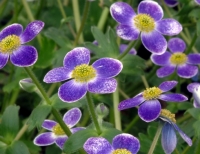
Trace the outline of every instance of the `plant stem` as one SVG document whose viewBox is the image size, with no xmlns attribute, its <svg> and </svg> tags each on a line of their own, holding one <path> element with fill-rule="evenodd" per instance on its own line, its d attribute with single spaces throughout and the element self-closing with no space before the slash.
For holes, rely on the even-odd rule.
<svg viewBox="0 0 200 154">
<path fill-rule="evenodd" d="M 14 140 L 15 141 L 19 140 L 26 131 L 28 129 L 28 125 L 25 123 L 16 136 Z"/>
<path fill-rule="evenodd" d="M 20 91 L 19 89 L 15 89 L 17 90 L 13 90 L 11 98 L 9 102 L 11 106 L 12 105 L 15 104 L 17 97 Z"/>
<path fill-rule="evenodd" d="M 186 114 L 180 118 L 177 119 L 177 123 L 179 123 L 179 124 L 185 121 L 190 118 L 191 118 L 191 115 L 190 114 Z"/>
<path fill-rule="evenodd" d="M 189 45 L 189 46 L 185 52 L 186 54 L 190 53 L 191 50 L 195 43 L 197 39 L 198 38 L 197 33 L 195 33 L 191 42 Z"/>
<path fill-rule="evenodd" d="M 191 146 L 187 146 L 183 151 L 182 154 L 186 154 L 190 147 Z M 192 141 L 193 145 L 196 139 L 196 137 L 193 137 Z"/>
<path fill-rule="evenodd" d="M 141 77 L 144 85 L 146 87 L 144 88 L 149 88 L 149 86 L 145 76 L 143 74 Z"/>
<path fill-rule="evenodd" d="M 115 125 L 116 129 L 121 130 L 122 130 L 121 123 L 121 117 L 120 113 L 118 109 L 119 101 L 119 94 L 118 87 L 117 87 L 115 92 L 113 94 L 113 100 L 114 114 Z"/>
<path fill-rule="evenodd" d="M 127 133 L 139 119 L 139 116 L 137 114 L 132 121 L 131 121 L 123 132 Z"/>
<path fill-rule="evenodd" d="M 178 75 L 177 77 L 178 85 L 176 87 L 176 93 L 180 93 L 181 83 L 181 79 Z"/>
<path fill-rule="evenodd" d="M 109 10 L 107 7 L 105 7 L 102 12 L 100 17 L 100 21 L 99 19 L 97 26 L 99 30 L 100 29 L 102 31 L 105 25 L 107 18 L 108 18 Z"/>
<path fill-rule="evenodd" d="M 6 140 L 1 136 L 0 137 L 0 141 L 6 144 L 7 145 L 8 145 L 10 144 L 11 143 Z"/>
</svg>

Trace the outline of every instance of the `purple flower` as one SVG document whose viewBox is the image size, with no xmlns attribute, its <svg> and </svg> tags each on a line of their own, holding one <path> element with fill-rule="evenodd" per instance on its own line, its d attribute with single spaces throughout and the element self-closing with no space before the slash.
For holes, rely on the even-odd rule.
<svg viewBox="0 0 200 154">
<path fill-rule="evenodd" d="M 200 0 L 194 0 L 196 4 L 200 5 Z"/>
<path fill-rule="evenodd" d="M 68 138 L 65 133 L 62 129 L 60 125 L 56 122 L 52 120 L 45 120 L 42 125 L 42 127 L 46 129 L 52 131 L 50 132 L 46 132 L 39 135 L 34 139 L 34 144 L 38 146 L 46 146 L 50 145 L 54 143 L 61 149 L 62 149 L 64 144 Z M 72 110 L 67 111 L 63 117 L 63 121 L 66 123 L 67 127 L 69 127 L 72 133 L 74 133 L 80 130 L 84 129 L 86 128 L 81 127 L 71 128 L 74 126 L 78 123 L 82 115 L 81 110 L 77 108 L 70 109 Z"/>
<path fill-rule="evenodd" d="M 194 101 L 193 102 L 193 106 L 196 108 L 200 108 L 200 83 L 190 83 L 187 87 L 188 91 L 192 93 L 193 95 Z"/>
<path fill-rule="evenodd" d="M 178 131 L 178 132 L 185 142 L 190 146 L 192 145 L 192 142 L 190 138 L 176 125 L 175 114 L 173 114 L 169 111 L 165 109 L 162 109 L 159 117 L 164 123 L 164 125 L 162 129 L 162 133 L 161 138 L 162 146 L 166 154 L 171 154 L 174 150 L 176 147 L 177 142 L 177 138 L 176 135 L 175 130 Z"/>
<path fill-rule="evenodd" d="M 90 138 L 85 142 L 83 147 L 87 154 L 116 154 L 120 153 L 127 154 L 135 154 L 139 151 L 140 145 L 139 140 L 135 137 L 129 134 L 124 133 L 122 134 L 117 135 L 113 138 L 112 145 L 104 138 L 102 137 L 92 137 Z"/>
<path fill-rule="evenodd" d="M 150 0 L 145 0 L 141 2 L 140 3 L 138 7 L 138 14 L 136 14 L 130 5 L 126 3 L 122 2 L 117 2 L 111 5 L 110 10 L 112 16 L 119 24 L 117 27 L 117 35 L 123 39 L 128 40 L 135 40 L 139 38 L 139 35 L 141 31 L 141 38 L 142 42 L 146 49 L 155 54 L 162 54 L 166 51 L 167 47 L 167 42 L 163 35 L 168 35 L 170 36 L 179 34 L 182 30 L 182 27 L 179 22 L 174 19 L 170 18 L 162 20 L 163 16 L 163 11 L 161 7 L 157 2 Z"/>
<path fill-rule="evenodd" d="M 166 4 L 170 7 L 173 7 L 178 5 L 178 1 L 176 0 L 164 0 Z"/>
<path fill-rule="evenodd" d="M 200 64 L 200 54 L 189 54 L 187 55 L 183 53 L 186 47 L 185 43 L 182 39 L 178 38 L 173 38 L 168 41 L 168 48 L 169 48 L 171 52 L 166 51 L 165 53 L 161 55 L 157 55 L 153 54 L 151 57 L 151 60 L 157 65 L 163 66 L 161 68 L 157 70 L 157 76 L 161 78 L 168 76 L 174 72 L 177 67 L 177 75 L 183 78 L 190 78 L 194 76 L 198 73 L 198 67 L 194 65 L 196 65 Z"/>
<path fill-rule="evenodd" d="M 9 57 L 10 57 L 11 64 L 12 62 L 15 66 L 22 67 L 27 67 L 32 65 L 36 62 L 38 57 L 37 51 L 33 46 L 27 45 L 23 45 L 26 43 L 30 41 L 41 31 L 45 24 L 41 21 L 37 21 L 37 20 L 28 24 L 25 30 L 23 32 L 23 28 L 22 25 L 18 24 L 13 24 L 3 29 L 0 33 L 0 68 L 4 67 L 8 61 Z"/>
<path fill-rule="evenodd" d="M 158 99 L 165 101 L 174 102 L 182 102 L 187 100 L 187 97 L 183 96 L 185 95 L 180 94 L 164 93 L 170 90 L 177 85 L 177 81 L 165 81 L 158 86 L 160 87 L 154 87 L 148 88 L 134 97 L 130 99 L 125 100 L 120 103 L 118 107 L 119 110 L 122 110 L 134 107 L 139 106 L 138 113 L 141 119 L 147 122 L 149 122 L 153 121 L 159 117 L 161 109 L 161 105 Z"/>
<path fill-rule="evenodd" d="M 79 48 L 75 48 L 66 54 L 66 55 L 63 62 L 64 67 L 55 68 L 47 73 L 44 78 L 44 82 L 48 83 L 52 83 L 61 81 L 68 80 L 67 82 L 61 85 L 58 92 L 59 98 L 65 102 L 74 102 L 84 97 L 87 92 L 88 91 L 92 93 L 97 93 L 101 94 L 110 93 L 114 92 L 116 90 L 117 82 L 113 77 L 119 74 L 122 69 L 122 63 L 118 60 L 111 58 L 102 58 L 96 61 L 90 66 L 88 65 L 90 60 L 90 52 L 87 48 L 81 47 L 77 47 Z"/>
</svg>

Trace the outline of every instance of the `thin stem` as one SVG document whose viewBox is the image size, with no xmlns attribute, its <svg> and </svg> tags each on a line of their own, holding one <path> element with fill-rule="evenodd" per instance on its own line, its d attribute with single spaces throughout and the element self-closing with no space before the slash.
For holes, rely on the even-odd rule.
<svg viewBox="0 0 200 154">
<path fill-rule="evenodd" d="M 10 106 L 11 105 L 15 104 L 17 97 L 20 91 L 21 90 L 17 89 L 13 91 L 11 98 L 9 104 L 10 102 Z"/>
<path fill-rule="evenodd" d="M 195 33 L 191 42 L 189 46 L 185 52 L 186 54 L 190 53 L 191 50 L 195 43 L 197 39 L 198 38 L 197 33 Z"/>
<path fill-rule="evenodd" d="M 181 78 L 178 76 L 177 75 L 178 85 L 176 87 L 176 93 L 180 93 L 181 83 Z"/>
<path fill-rule="evenodd" d="M 99 30 L 100 29 L 102 31 L 105 25 L 107 18 L 108 18 L 109 10 L 107 7 L 105 7 L 102 12 L 100 17 L 100 21 L 99 19 L 97 26 Z"/>
<path fill-rule="evenodd" d="M 177 119 L 177 123 L 179 123 L 179 124 L 185 121 L 190 118 L 191 118 L 191 115 L 190 114 L 186 114 L 184 115 L 180 118 Z"/>
<path fill-rule="evenodd" d="M 139 116 L 137 114 L 135 117 L 129 124 L 123 132 L 127 133 L 134 125 L 139 119 Z"/>
<path fill-rule="evenodd" d="M 144 88 L 149 88 L 149 86 L 145 76 L 143 74 L 141 77 L 144 85 L 146 87 Z"/>
<path fill-rule="evenodd" d="M 1 136 L 0 137 L 0 141 L 8 145 L 11 143 L 6 140 Z"/>
<path fill-rule="evenodd" d="M 191 146 L 187 146 L 183 151 L 182 154 L 186 154 L 190 147 Z M 192 141 L 193 145 L 194 143 L 197 138 L 195 137 L 193 137 Z"/>
<path fill-rule="evenodd" d="M 51 96 L 51 95 L 56 87 L 57 87 L 58 84 L 55 83 L 51 85 L 47 92 L 47 95 L 50 96 Z"/>
<path fill-rule="evenodd" d="M 121 130 L 122 130 L 121 123 L 121 117 L 120 113 L 118 109 L 119 101 L 119 94 L 118 87 L 115 92 L 113 94 L 113 100 L 114 114 L 115 125 L 116 129 Z"/>
<path fill-rule="evenodd" d="M 129 99 L 130 98 L 122 89 L 118 88 L 119 92 L 125 99 Z"/>
<path fill-rule="evenodd" d="M 21 138 L 28 128 L 28 125 L 25 123 L 16 136 L 14 140 L 15 141 L 19 140 Z"/>
<path fill-rule="evenodd" d="M 162 0 L 162 3 L 165 10 L 171 19 L 172 17 L 173 19 L 173 16 L 170 11 L 168 7 L 166 5 L 164 1 L 165 0 Z"/>
</svg>

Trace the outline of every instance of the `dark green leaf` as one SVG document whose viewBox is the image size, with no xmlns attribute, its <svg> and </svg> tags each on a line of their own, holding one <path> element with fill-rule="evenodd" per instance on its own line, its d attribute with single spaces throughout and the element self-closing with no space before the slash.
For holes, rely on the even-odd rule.
<svg viewBox="0 0 200 154">
<path fill-rule="evenodd" d="M 199 37 L 200 33 L 200 19 L 198 19 L 197 22 L 197 27 L 196 25 L 197 29 L 197 34 Z"/>
<path fill-rule="evenodd" d="M 100 136 L 105 138 L 111 143 L 114 137 L 117 135 L 123 133 L 121 131 L 114 128 L 111 128 L 103 130 L 102 134 Z"/>
<path fill-rule="evenodd" d="M 20 141 L 16 141 L 13 143 L 7 148 L 6 153 L 7 154 L 30 154 L 30 153 L 27 146 L 22 142 Z"/>
<path fill-rule="evenodd" d="M 193 108 L 189 109 L 185 112 L 189 112 L 195 119 L 200 120 L 200 109 L 198 108 Z"/>
</svg>

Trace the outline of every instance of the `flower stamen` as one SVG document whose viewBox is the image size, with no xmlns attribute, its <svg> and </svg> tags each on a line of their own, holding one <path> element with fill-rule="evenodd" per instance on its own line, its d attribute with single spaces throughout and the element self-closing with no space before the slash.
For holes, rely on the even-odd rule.
<svg viewBox="0 0 200 154">
<path fill-rule="evenodd" d="M 166 109 L 162 109 L 160 115 L 161 116 L 166 118 L 172 121 L 172 122 L 176 123 L 175 114 L 172 114 L 170 111 Z"/>
<path fill-rule="evenodd" d="M 173 64 L 178 65 L 186 63 L 187 59 L 188 59 L 186 55 L 183 53 L 178 52 L 173 54 L 172 54 L 170 58 L 170 62 Z"/>
<path fill-rule="evenodd" d="M 56 135 L 65 135 L 65 133 L 59 124 L 57 124 L 53 127 L 52 132 Z"/>
<path fill-rule="evenodd" d="M 162 92 L 162 90 L 160 88 L 156 87 L 151 87 L 153 88 L 147 88 L 143 93 L 143 97 L 147 100 L 149 100 L 153 99 L 158 98 L 158 97 Z"/>
<path fill-rule="evenodd" d="M 112 154 L 131 154 L 131 152 L 126 149 L 117 149 L 113 151 Z"/>
</svg>

